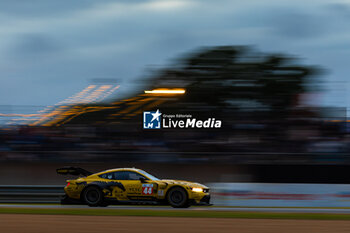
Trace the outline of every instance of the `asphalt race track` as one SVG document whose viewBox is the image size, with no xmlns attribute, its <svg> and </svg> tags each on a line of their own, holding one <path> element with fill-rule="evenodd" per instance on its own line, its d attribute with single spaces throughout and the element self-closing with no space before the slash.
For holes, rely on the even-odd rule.
<svg viewBox="0 0 350 233">
<path fill-rule="evenodd" d="M 216 211 L 229 211 L 260 212 L 283 213 L 321 213 L 344 214 L 350 214 L 350 208 L 296 208 L 290 207 L 284 208 L 280 207 L 276 208 L 266 207 L 220 207 L 212 206 L 210 207 L 192 207 L 180 210 L 193 211 L 209 211 L 207 210 Z M 62 209 L 66 208 L 71 209 L 87 209 L 85 208 L 94 209 L 110 209 L 133 210 L 177 210 L 173 208 L 166 206 L 148 206 L 132 205 L 128 206 L 124 205 L 113 205 L 106 207 L 91 207 L 83 205 L 65 205 L 43 204 L 0 204 L 0 208 L 29 208 L 52 209 Z"/>
<path fill-rule="evenodd" d="M 87 233 L 104 232 L 115 232 L 116 228 L 120 232 L 150 232 L 155 226 L 163 232 L 172 233 L 195 233 L 199 232 L 204 233 L 220 232 L 225 233 L 239 232 L 244 233 L 258 232 L 265 233 L 303 233 L 350 232 L 350 208 L 267 208 L 255 207 L 251 208 L 214 206 L 206 207 L 192 207 L 185 209 L 178 209 L 166 206 L 118 205 L 113 205 L 106 207 L 90 207 L 83 205 L 36 204 L 0 204 L 0 220 L 1 232 L 22 233 L 42 233 L 81 232 Z"/>
</svg>

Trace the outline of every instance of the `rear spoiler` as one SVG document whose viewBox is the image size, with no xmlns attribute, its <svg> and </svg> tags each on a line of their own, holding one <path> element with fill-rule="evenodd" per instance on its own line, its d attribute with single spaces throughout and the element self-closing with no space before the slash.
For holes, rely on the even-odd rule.
<svg viewBox="0 0 350 233">
<path fill-rule="evenodd" d="M 57 174 L 66 175 L 71 175 L 80 176 L 78 175 L 88 176 L 92 174 L 94 174 L 93 173 L 81 168 L 77 167 L 65 167 L 56 169 Z"/>
</svg>

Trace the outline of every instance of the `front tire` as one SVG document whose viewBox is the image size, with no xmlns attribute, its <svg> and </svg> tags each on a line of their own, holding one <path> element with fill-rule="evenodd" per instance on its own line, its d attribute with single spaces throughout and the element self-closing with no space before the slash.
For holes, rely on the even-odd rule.
<svg viewBox="0 0 350 233">
<path fill-rule="evenodd" d="M 168 202 L 172 207 L 177 208 L 186 208 L 190 206 L 187 193 L 183 188 L 179 187 L 175 187 L 171 189 L 170 189 L 167 195 L 167 198 Z"/>
<path fill-rule="evenodd" d="M 99 188 L 96 186 L 90 186 L 86 188 L 83 193 L 83 199 L 84 201 L 87 205 L 92 207 L 103 206 L 104 202 L 104 197 L 103 193 L 100 188 Z"/>
</svg>

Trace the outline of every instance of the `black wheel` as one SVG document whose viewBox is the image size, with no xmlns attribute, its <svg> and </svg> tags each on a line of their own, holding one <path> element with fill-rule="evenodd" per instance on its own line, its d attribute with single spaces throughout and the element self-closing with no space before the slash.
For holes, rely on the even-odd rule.
<svg viewBox="0 0 350 233">
<path fill-rule="evenodd" d="M 99 206 L 103 206 L 104 202 L 104 197 L 102 192 L 101 189 L 95 186 L 90 186 L 85 189 L 83 193 L 83 199 L 86 204 L 93 207 Z"/>
<path fill-rule="evenodd" d="M 168 202 L 172 207 L 177 208 L 186 208 L 190 206 L 189 203 L 187 192 L 182 188 L 180 187 L 174 187 L 168 192 L 167 197 Z"/>
</svg>

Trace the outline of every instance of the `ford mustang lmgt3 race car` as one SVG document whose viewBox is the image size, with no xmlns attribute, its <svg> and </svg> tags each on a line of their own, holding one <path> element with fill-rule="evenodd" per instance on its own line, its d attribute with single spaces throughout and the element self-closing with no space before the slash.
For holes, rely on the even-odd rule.
<svg viewBox="0 0 350 233">
<path fill-rule="evenodd" d="M 189 207 L 191 205 L 209 205 L 210 197 L 209 188 L 201 184 L 192 182 L 175 180 L 161 180 L 142 170 L 134 168 L 126 168 L 112 169 L 93 174 L 81 168 L 73 167 L 66 167 L 57 169 L 58 174 L 80 175 L 84 176 L 74 180 L 67 180 L 67 184 L 64 189 L 66 195 L 61 202 L 62 204 L 75 203 L 84 203 L 90 206 L 106 206 L 109 204 L 128 204 L 132 203 L 143 204 L 169 204 L 174 207 L 179 208 Z"/>
</svg>

